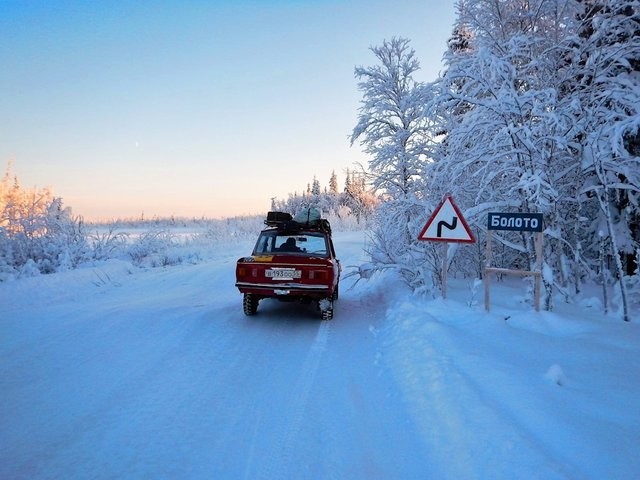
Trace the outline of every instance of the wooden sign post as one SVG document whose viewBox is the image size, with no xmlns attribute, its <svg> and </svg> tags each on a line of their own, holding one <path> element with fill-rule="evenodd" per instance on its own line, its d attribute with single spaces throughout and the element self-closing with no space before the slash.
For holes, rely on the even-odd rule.
<svg viewBox="0 0 640 480">
<path fill-rule="evenodd" d="M 485 296 L 485 308 L 487 312 L 490 311 L 490 274 L 510 274 L 524 276 L 534 276 L 534 304 L 536 312 L 540 310 L 540 306 L 543 248 L 543 215 L 539 213 L 488 213 L 488 225 L 486 249 L 486 262 L 484 272 Z M 517 270 L 491 267 L 492 253 L 492 242 L 493 230 L 505 230 L 535 232 L 535 247 L 536 259 L 535 270 L 531 271 L 525 270 Z"/>
</svg>

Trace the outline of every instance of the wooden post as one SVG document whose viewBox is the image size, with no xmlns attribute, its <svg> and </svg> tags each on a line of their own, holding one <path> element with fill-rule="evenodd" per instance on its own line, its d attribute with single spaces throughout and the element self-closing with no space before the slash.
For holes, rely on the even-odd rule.
<svg viewBox="0 0 640 480">
<path fill-rule="evenodd" d="M 490 310 L 490 276 L 493 274 L 510 274 L 522 276 L 534 276 L 534 303 L 535 311 L 540 311 L 540 305 L 543 259 L 543 234 L 542 230 L 543 222 L 543 216 L 539 213 L 502 213 L 496 212 L 488 215 L 487 239 L 486 248 L 486 261 L 484 271 L 485 297 L 485 308 L 488 313 Z M 492 259 L 492 230 L 506 230 L 517 231 L 536 232 L 534 239 L 534 246 L 536 258 L 535 265 L 530 271 L 514 270 L 503 268 L 497 268 L 491 267 Z"/>
<path fill-rule="evenodd" d="M 537 232 L 535 238 L 536 262 L 536 267 L 535 269 L 537 273 L 535 276 L 534 295 L 535 309 L 538 313 L 540 310 L 541 285 L 542 271 L 543 247 L 543 232 Z"/>
<path fill-rule="evenodd" d="M 447 277 L 448 255 L 448 242 L 444 242 L 445 245 L 443 262 L 442 271 L 442 294 L 444 299 L 448 298 L 447 297 Z"/>
<path fill-rule="evenodd" d="M 488 229 L 487 234 L 486 246 L 485 261 L 484 277 L 485 293 L 485 309 L 488 313 L 490 310 L 490 272 L 487 270 L 491 267 L 492 253 L 492 231 Z"/>
</svg>

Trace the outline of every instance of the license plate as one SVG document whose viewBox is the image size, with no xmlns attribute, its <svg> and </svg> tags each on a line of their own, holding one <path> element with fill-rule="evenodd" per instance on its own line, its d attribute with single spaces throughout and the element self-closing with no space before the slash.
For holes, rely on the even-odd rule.
<svg viewBox="0 0 640 480">
<path fill-rule="evenodd" d="M 281 268 L 277 269 L 270 269 L 265 271 L 265 276 L 269 278 L 278 279 L 289 280 L 301 278 L 301 271 L 293 269 Z"/>
</svg>

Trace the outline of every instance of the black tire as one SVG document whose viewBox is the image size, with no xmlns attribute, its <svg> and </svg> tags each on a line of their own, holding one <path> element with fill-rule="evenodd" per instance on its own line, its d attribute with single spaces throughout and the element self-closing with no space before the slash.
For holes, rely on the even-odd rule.
<svg viewBox="0 0 640 480">
<path fill-rule="evenodd" d="M 338 283 L 335 288 L 333 295 L 333 301 L 334 301 L 338 300 L 339 296 L 339 283 Z"/>
<path fill-rule="evenodd" d="M 318 301 L 318 307 L 320 308 L 323 321 L 324 320 L 330 320 L 333 318 L 334 306 L 333 297 L 332 297 Z"/>
<path fill-rule="evenodd" d="M 322 311 L 322 320 L 325 321 L 332 320 L 333 318 L 333 306 L 332 308 Z"/>
<path fill-rule="evenodd" d="M 257 311 L 259 300 L 254 294 L 246 293 L 243 297 L 243 306 L 244 314 L 248 316 L 255 315 Z"/>
</svg>

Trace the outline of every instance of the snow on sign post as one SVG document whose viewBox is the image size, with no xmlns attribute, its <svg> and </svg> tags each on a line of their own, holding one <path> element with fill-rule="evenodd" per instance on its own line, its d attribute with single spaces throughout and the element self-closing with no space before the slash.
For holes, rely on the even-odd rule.
<svg viewBox="0 0 640 480">
<path fill-rule="evenodd" d="M 536 311 L 540 310 L 541 273 L 542 267 L 543 235 L 543 215 L 540 213 L 499 213 L 495 212 L 488 213 L 486 255 L 486 265 L 484 270 L 485 298 L 485 310 L 490 311 L 490 273 L 512 274 L 526 276 L 534 276 L 535 280 L 534 291 L 534 302 Z M 535 240 L 536 262 L 535 270 L 531 271 L 525 271 L 491 267 L 492 253 L 491 245 L 492 243 L 492 235 L 494 230 L 502 230 L 528 232 L 536 232 Z"/>
<path fill-rule="evenodd" d="M 437 207 L 423 228 L 418 236 L 418 240 L 429 241 L 440 241 L 445 243 L 445 248 L 442 271 L 442 293 L 444 299 L 447 295 L 447 277 L 448 255 L 448 242 L 465 243 L 475 243 L 475 238 L 459 209 L 450 195 L 446 195 Z"/>
</svg>

